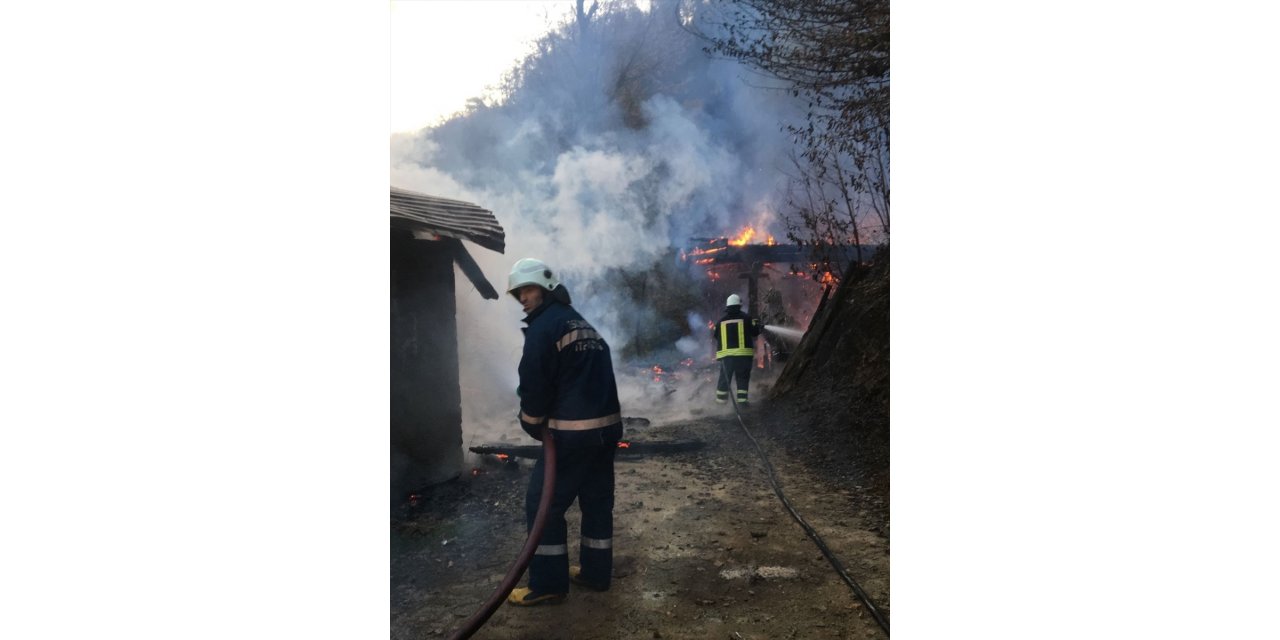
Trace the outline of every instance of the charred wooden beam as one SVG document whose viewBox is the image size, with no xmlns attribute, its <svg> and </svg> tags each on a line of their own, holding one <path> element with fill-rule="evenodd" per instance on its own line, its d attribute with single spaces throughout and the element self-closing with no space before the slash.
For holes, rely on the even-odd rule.
<svg viewBox="0 0 1280 640">
<path fill-rule="evenodd" d="M 480 268 L 467 251 L 461 241 L 453 238 L 442 239 L 452 252 L 455 262 L 477 290 L 486 299 L 497 299 L 499 295 L 492 285 L 488 282 Z"/>
<path fill-rule="evenodd" d="M 794 245 L 745 245 L 743 246 L 729 246 L 719 250 L 705 254 L 691 254 L 690 258 L 707 260 L 700 263 L 713 265 L 757 262 L 766 263 L 807 263 L 815 260 L 814 247 Z M 827 252 L 842 266 L 852 260 L 856 255 L 858 247 L 850 245 L 827 247 Z M 861 245 L 864 254 L 875 249 L 873 245 Z"/>
</svg>

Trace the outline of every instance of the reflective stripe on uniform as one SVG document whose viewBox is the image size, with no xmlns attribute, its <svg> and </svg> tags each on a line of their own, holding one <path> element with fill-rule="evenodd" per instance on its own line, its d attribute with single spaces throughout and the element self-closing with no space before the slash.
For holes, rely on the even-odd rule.
<svg viewBox="0 0 1280 640">
<path fill-rule="evenodd" d="M 586 430 L 609 426 L 616 423 L 621 422 L 622 418 L 619 412 L 611 415 L 597 418 L 578 420 L 568 420 L 551 418 L 548 425 L 551 429 L 571 431 Z"/>
<path fill-rule="evenodd" d="M 754 348 L 746 344 L 745 331 L 745 321 L 740 319 L 722 321 L 720 325 L 719 348 L 714 356 L 718 359 L 728 356 L 749 356 L 754 355 Z M 729 325 L 736 325 L 737 346 L 729 348 Z"/>
<path fill-rule="evenodd" d="M 567 544 L 561 544 L 557 545 L 540 545 L 536 548 L 535 555 L 550 556 L 567 555 L 568 553 Z"/>
<path fill-rule="evenodd" d="M 521 411 L 520 418 L 523 421 L 532 424 L 542 424 L 546 420 L 545 416 L 541 417 L 537 417 L 531 416 Z"/>
<path fill-rule="evenodd" d="M 557 342 L 556 346 L 558 351 L 562 350 L 570 344 L 579 340 L 588 339 L 602 339 L 600 335 L 593 329 L 576 329 L 567 333 Z"/>
<path fill-rule="evenodd" d="M 594 549 L 611 549 L 612 545 L 612 539 L 600 539 L 590 538 L 586 536 L 582 536 L 581 541 L 581 546 Z"/>
<path fill-rule="evenodd" d="M 719 398 L 726 398 L 728 394 L 728 390 L 717 390 L 715 395 Z"/>
</svg>

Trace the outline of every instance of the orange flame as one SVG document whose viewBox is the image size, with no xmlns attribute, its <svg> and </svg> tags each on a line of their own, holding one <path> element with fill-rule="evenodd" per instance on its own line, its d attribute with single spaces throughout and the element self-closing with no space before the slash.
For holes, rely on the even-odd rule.
<svg viewBox="0 0 1280 640">
<path fill-rule="evenodd" d="M 734 239 L 729 240 L 729 244 L 735 246 L 744 246 L 755 236 L 756 232 L 754 228 L 750 226 L 746 226 Z"/>
<path fill-rule="evenodd" d="M 507 460 L 510 458 L 509 454 L 499 453 L 495 456 L 500 460 Z"/>
<path fill-rule="evenodd" d="M 617 446 L 619 447 L 617 448 L 628 448 L 631 446 L 629 442 L 621 441 L 619 441 Z"/>
</svg>

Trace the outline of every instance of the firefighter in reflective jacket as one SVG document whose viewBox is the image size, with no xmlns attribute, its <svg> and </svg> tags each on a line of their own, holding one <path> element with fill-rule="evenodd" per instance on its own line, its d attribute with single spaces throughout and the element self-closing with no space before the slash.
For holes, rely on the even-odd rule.
<svg viewBox="0 0 1280 640">
<path fill-rule="evenodd" d="M 522 258 L 510 271 L 507 291 L 518 299 L 527 315 L 523 353 L 519 366 L 520 425 L 529 435 L 541 441 L 543 426 L 548 427 L 557 447 L 555 485 L 547 521 L 529 568 L 528 588 L 515 589 L 507 599 L 510 604 L 525 606 L 556 602 L 566 598 L 570 582 L 599 591 L 608 590 L 611 581 L 614 490 L 614 458 L 623 428 L 609 347 L 596 330 L 571 307 L 568 292 L 542 261 Z M 531 530 L 542 492 L 545 460 L 539 456 L 531 475 L 526 495 L 526 530 Z M 565 512 L 576 499 L 582 514 L 578 566 L 570 567 Z"/>
<path fill-rule="evenodd" d="M 758 321 L 741 310 L 741 299 L 736 293 L 727 297 L 724 315 L 712 329 L 712 337 L 716 344 L 716 358 L 720 364 L 720 374 L 716 392 L 716 402 L 724 404 L 727 400 L 731 377 L 736 379 L 736 402 L 742 405 L 748 404 L 748 391 L 750 375 L 754 358 L 754 345 L 759 334 Z"/>
</svg>

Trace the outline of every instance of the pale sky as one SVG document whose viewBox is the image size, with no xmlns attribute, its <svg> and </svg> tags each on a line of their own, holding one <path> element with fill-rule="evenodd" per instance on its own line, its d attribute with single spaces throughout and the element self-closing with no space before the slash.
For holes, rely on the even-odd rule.
<svg viewBox="0 0 1280 640">
<path fill-rule="evenodd" d="M 497 85 L 505 71 L 532 50 L 534 41 L 573 12 L 575 4 L 572 0 L 547 1 L 535 0 L 392 0 L 390 4 L 391 82 L 391 132 L 411 132 L 436 123 L 441 118 L 463 109 L 468 98 L 484 94 L 487 86 Z"/>
</svg>

